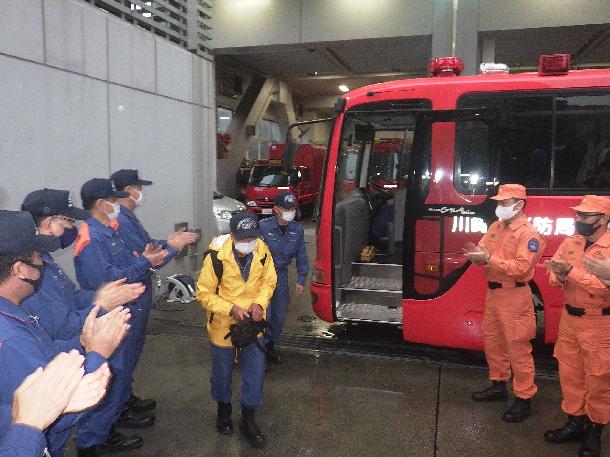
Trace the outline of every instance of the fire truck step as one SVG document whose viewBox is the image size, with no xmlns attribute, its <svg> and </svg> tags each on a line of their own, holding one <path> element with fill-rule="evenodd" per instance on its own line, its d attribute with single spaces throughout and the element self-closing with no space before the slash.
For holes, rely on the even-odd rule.
<svg viewBox="0 0 610 457">
<path fill-rule="evenodd" d="M 339 289 L 356 290 L 383 291 L 401 293 L 402 291 L 402 279 L 400 278 L 396 279 L 389 277 L 352 276 L 350 282 Z"/>
<path fill-rule="evenodd" d="M 402 281 L 402 276 L 403 266 L 399 264 L 366 263 L 354 262 L 352 265 L 352 274 L 355 276 L 374 278 L 381 278 Z"/>
<path fill-rule="evenodd" d="M 383 323 L 387 323 L 397 325 L 402 325 L 402 308 L 399 306 L 386 306 L 375 303 L 364 303 L 357 301 L 358 297 L 344 297 L 349 300 L 336 305 L 336 313 L 338 320 L 347 321 L 362 321 Z"/>
</svg>

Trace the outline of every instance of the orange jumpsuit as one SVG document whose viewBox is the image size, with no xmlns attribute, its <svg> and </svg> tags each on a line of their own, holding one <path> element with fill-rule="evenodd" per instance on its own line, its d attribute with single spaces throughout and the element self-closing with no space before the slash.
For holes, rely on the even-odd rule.
<svg viewBox="0 0 610 457">
<path fill-rule="evenodd" d="M 508 225 L 501 221 L 494 222 L 479 243 L 487 249 L 491 256 L 485 268 L 485 274 L 489 282 L 502 284 L 500 288 L 488 288 L 486 298 L 482 325 L 484 336 L 484 348 L 489 370 L 489 380 L 508 381 L 513 371 L 513 390 L 516 397 L 530 399 L 538 390 L 534 383 L 535 371 L 530 340 L 534 338 L 536 333 L 536 324 L 531 289 L 527 283 L 533 278 L 536 265 L 545 249 L 546 243 L 543 237 L 527 219 L 523 213 Z M 525 283 L 524 287 L 517 287 L 517 283 Z"/>
<path fill-rule="evenodd" d="M 585 255 L 602 260 L 605 256 L 610 258 L 610 230 L 585 251 L 586 238 L 580 235 L 574 235 L 564 240 L 553 257 L 554 260 L 564 260 L 573 266 L 564 283 L 560 282 L 554 272 L 549 272 L 549 281 L 551 285 L 563 287 L 565 303 L 573 307 L 585 309 L 585 314 L 581 317 L 571 315 L 564 309 L 560 322 L 558 337 L 554 350 L 554 354 L 559 363 L 560 380 L 563 397 L 562 408 L 567 414 L 580 416 L 586 414 L 594 423 L 607 424 L 610 420 L 610 315 L 602 315 L 601 310 L 610 307 L 610 292 L 607 286 L 595 276 L 587 272 L 581 265 L 581 259 Z"/>
</svg>

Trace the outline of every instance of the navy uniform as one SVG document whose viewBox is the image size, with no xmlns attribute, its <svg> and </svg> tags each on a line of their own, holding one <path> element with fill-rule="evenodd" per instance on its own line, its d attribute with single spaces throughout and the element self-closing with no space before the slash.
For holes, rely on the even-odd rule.
<svg viewBox="0 0 610 457">
<path fill-rule="evenodd" d="M 123 410 L 131 395 L 130 385 L 135 364 L 135 335 L 131 331 L 109 361 L 113 376 L 111 387 L 102 403 L 96 408 L 88 413 L 87 418 L 80 424 L 75 439 L 80 455 L 86 455 L 88 449 L 93 449 L 98 445 L 112 446 L 119 441 L 123 442 L 122 451 L 142 446 L 142 439 L 136 436 L 126 437 L 114 432 L 113 425 L 142 428 L 153 425 L 155 418 L 149 414 L 138 414 Z M 136 256 L 126 246 L 112 226 L 106 225 L 94 217 L 90 217 L 81 225 L 74 249 L 74 262 L 77 279 L 82 289 L 95 290 L 105 283 L 125 278 L 127 283 L 141 282 L 148 276 L 151 265 L 147 258 L 141 255 Z M 128 193 L 115 191 L 109 179 L 95 178 L 85 183 L 80 191 L 84 206 L 101 199 L 127 197 Z M 141 298 L 127 305 L 133 315 L 137 314 Z"/>
<path fill-rule="evenodd" d="M 154 268 L 160 268 L 172 260 L 179 251 L 168 245 L 167 240 L 156 240 L 151 238 L 134 213 L 128 208 L 121 205 L 118 221 L 118 234 L 129 250 L 141 253 L 149 243 L 161 245 L 169 253 L 162 266 Z M 153 297 L 152 271 L 142 280 L 146 287 L 144 294 L 138 302 L 138 309 L 133 320 L 133 328 L 135 340 L 135 364 L 139 360 L 145 341 L 146 326 L 152 305 Z M 122 169 L 110 175 L 115 187 L 118 191 L 123 191 L 128 185 L 151 185 L 152 181 L 139 179 L 138 170 Z M 132 395 L 129 401 L 140 410 L 154 409 L 157 403 L 152 400 L 142 400 Z M 140 199 L 136 206 L 141 204 L 143 194 L 141 190 Z"/>
<path fill-rule="evenodd" d="M 265 219 L 260 222 L 261 234 L 272 254 L 277 274 L 277 285 L 269 307 L 267 320 L 268 324 L 266 334 L 269 340 L 267 344 L 268 360 L 275 363 L 281 363 L 281 360 L 274 351 L 275 342 L 280 338 L 290 299 L 290 291 L 288 281 L 288 267 L 294 258 L 296 258 L 297 278 L 297 284 L 304 287 L 308 275 L 309 267 L 303 228 L 301 224 L 293 220 L 298 204 L 296 197 L 291 192 L 284 192 L 277 195 L 274 200 L 276 216 Z"/>
<path fill-rule="evenodd" d="M 0 403 L 6 405 L 12 403 L 12 395 L 26 377 L 40 367 L 44 367 L 61 351 L 54 346 L 53 341 L 34 317 L 29 314 L 19 305 L 0 295 Z M 36 226 L 30 212 L 0 211 L 0 256 L 12 255 L 16 256 L 30 252 L 52 252 L 60 247 L 60 240 L 53 236 L 38 235 Z M 45 431 L 46 443 L 50 454 L 54 457 L 62 457 L 64 445 L 69 436 L 71 427 L 81 418 L 83 414 L 68 414 L 62 416 Z M 107 360 L 98 353 L 90 352 L 85 355 L 85 372 L 89 373 L 98 369 Z M 0 435 L 4 435 L 10 428 L 10 415 L 2 414 L 0 418 Z M 39 287 L 42 277 L 42 271 L 39 279 L 21 279 L 33 285 L 33 292 Z M 13 428 L 10 440 L 18 440 L 21 432 Z M 44 266 L 21 261 L 41 271 Z"/>
<path fill-rule="evenodd" d="M 31 314 L 37 316 L 45 331 L 55 340 L 71 340 L 75 338 L 79 338 L 85 319 L 93 308 L 94 290 L 78 290 L 76 286 L 63 271 L 50 254 L 44 253 L 42 257 L 45 266 L 41 288 L 22 302 L 22 306 Z M 85 220 L 90 216 L 86 211 L 73 206 L 68 191 L 51 189 L 43 189 L 32 192 L 25 197 L 21 210 L 30 212 L 35 219 L 56 216 L 66 217 L 75 220 Z M 64 234 L 60 237 L 61 247 L 66 249 L 76 238 L 77 230 L 75 226 L 71 229 L 65 229 Z M 105 313 L 101 310 L 100 315 Z"/>
</svg>

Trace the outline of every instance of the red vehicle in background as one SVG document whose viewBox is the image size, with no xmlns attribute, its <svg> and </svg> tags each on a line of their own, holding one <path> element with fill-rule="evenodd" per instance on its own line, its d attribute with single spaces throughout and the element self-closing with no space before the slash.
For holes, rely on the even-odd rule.
<svg viewBox="0 0 610 457">
<path fill-rule="evenodd" d="M 547 248 L 530 284 L 535 296 L 531 311 L 536 312 L 540 334 L 548 344 L 556 340 L 560 315 L 564 305 L 561 289 L 549 287 L 543 261 L 551 257 L 564 237 L 574 234 L 574 207 L 585 194 L 609 195 L 608 172 L 610 161 L 610 69 L 569 70 L 569 55 L 541 56 L 538 73 L 511 74 L 499 64 L 483 64 L 481 76 L 459 76 L 463 63 L 457 58 L 435 59 L 429 68 L 433 77 L 382 83 L 352 91 L 339 101 L 332 127 L 321 192 L 317 236 L 317 255 L 311 289 L 314 312 L 325 321 L 376 322 L 400 327 L 405 341 L 441 346 L 481 350 L 483 341 L 481 325 L 487 283 L 482 270 L 466 261 L 461 250 L 467 241 L 478 242 L 495 218 L 493 202 L 488 199 L 501 183 L 519 183 L 528 187 L 528 198 L 525 210 L 534 225 L 547 238 Z M 375 162 L 382 154 L 376 152 L 378 138 L 397 138 L 396 189 L 387 189 L 377 179 Z M 363 249 L 385 237 L 384 245 L 376 245 L 374 258 L 362 262 Z"/>
<path fill-rule="evenodd" d="M 269 161 L 258 161 L 252 168 L 245 192 L 247 209 L 261 216 L 265 217 L 273 214 L 274 199 L 277 194 L 288 191 L 292 192 L 297 198 L 299 205 L 297 212 L 297 220 L 301 215 L 301 209 L 310 207 L 314 205 L 319 194 L 323 165 L 326 149 L 308 144 L 299 145 L 294 153 L 294 159 L 292 167 L 286 164 L 285 157 L 287 149 L 286 144 L 272 144 L 269 149 Z"/>
</svg>

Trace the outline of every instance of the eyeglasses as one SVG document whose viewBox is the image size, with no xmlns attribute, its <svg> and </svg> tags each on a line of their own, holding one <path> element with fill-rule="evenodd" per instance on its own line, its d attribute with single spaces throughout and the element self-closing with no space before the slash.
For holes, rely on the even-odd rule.
<svg viewBox="0 0 610 457">
<path fill-rule="evenodd" d="M 77 221 L 75 219 L 64 216 L 54 216 L 54 218 L 60 222 L 64 222 L 66 223 L 73 224 Z"/>
</svg>

